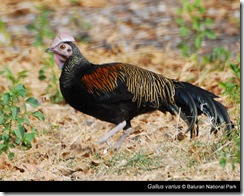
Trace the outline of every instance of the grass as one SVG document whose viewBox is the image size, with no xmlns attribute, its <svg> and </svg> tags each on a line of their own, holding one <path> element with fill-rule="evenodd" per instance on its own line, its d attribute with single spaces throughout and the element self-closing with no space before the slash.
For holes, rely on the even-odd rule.
<svg viewBox="0 0 244 196">
<path fill-rule="evenodd" d="M 216 39 L 216 35 L 215 32 L 210 29 L 211 25 L 213 24 L 213 20 L 205 15 L 206 13 L 206 8 L 202 5 L 202 1 L 200 0 L 189 1 L 187 0 L 181 0 L 181 8 L 177 8 L 177 12 L 178 18 L 177 16 L 176 22 L 179 26 L 179 33 L 182 39 L 182 40 L 178 47 L 179 47 L 183 55 L 189 57 L 193 54 L 197 53 L 202 47 L 203 42 L 205 38 L 212 39 Z"/>
<path fill-rule="evenodd" d="M 109 148 L 114 145 L 121 133 L 119 133 L 110 139 L 107 144 L 97 145 L 96 142 L 114 126 L 78 112 L 73 109 L 68 105 L 51 103 L 50 99 L 46 99 L 46 93 L 45 81 L 40 81 L 38 78 L 39 67 L 34 67 L 28 71 L 28 77 L 20 79 L 25 83 L 32 82 L 28 85 L 32 93 L 41 100 L 41 104 L 39 108 L 44 114 L 46 119 L 43 123 L 38 122 L 34 125 L 39 129 L 38 134 L 32 144 L 31 148 L 25 151 L 18 149 L 13 149 L 15 156 L 11 162 L 3 154 L 1 158 L 0 175 L 2 180 L 164 180 L 240 180 L 240 165 L 236 163 L 234 171 L 229 161 L 231 154 L 229 149 L 234 149 L 235 144 L 232 140 L 228 142 L 224 138 L 225 134 L 221 131 L 215 136 L 209 134 L 208 118 L 201 117 L 200 130 L 200 137 L 190 141 L 189 137 L 182 141 L 174 140 L 176 133 L 176 126 L 186 129 L 186 125 L 181 120 L 168 114 L 165 115 L 159 112 L 155 112 L 151 114 L 146 114 L 136 117 L 132 122 L 135 131 L 123 144 L 121 148 L 117 153 Z M 169 76 L 178 73 L 179 78 L 182 67 L 182 60 L 173 59 L 170 54 L 166 54 L 158 59 L 157 51 L 153 50 L 154 55 L 151 55 L 152 65 L 155 67 L 156 71 Z M 104 57 L 102 50 L 93 50 L 88 52 L 86 56 L 92 61 L 100 61 L 99 57 Z M 134 63 L 141 62 L 146 53 L 151 53 L 151 50 L 145 49 L 140 49 L 133 57 Z M 112 61 L 117 58 L 120 62 L 121 54 L 118 56 L 108 56 L 106 61 Z M 225 158 L 223 153 L 226 153 L 226 163 L 224 169 L 220 163 L 221 158 Z M 131 54 L 124 53 L 123 58 L 127 58 L 128 62 L 132 61 Z M 223 73 L 228 77 L 232 77 L 232 71 L 228 69 Z M 238 120 L 234 113 L 230 111 L 230 115 L 234 122 Z M 213 81 L 219 75 L 211 71 Z M 82 50 L 87 51 L 84 44 L 78 45 Z M 7 64 L 11 64 L 12 58 L 8 58 Z M 162 66 L 166 66 L 164 70 L 160 70 Z M 42 61 L 41 54 L 38 62 Z M 38 85 L 43 88 L 35 89 Z M 230 103 L 225 101 L 227 97 L 221 102 Z M 153 62 L 158 62 L 154 65 Z"/>
<path fill-rule="evenodd" d="M 113 125 L 108 123 L 102 122 L 92 117 L 85 115 L 74 110 L 69 105 L 57 104 L 51 103 L 49 99 L 45 99 L 46 88 L 42 85 L 46 82 L 38 80 L 39 67 L 34 67 L 28 71 L 28 77 L 22 78 L 23 82 L 28 83 L 29 80 L 33 81 L 29 87 L 35 96 L 42 100 L 40 108 L 46 119 L 43 123 L 36 123 L 39 132 L 30 149 L 26 151 L 22 151 L 18 149 L 14 149 L 15 157 L 11 162 L 3 155 L 1 159 L 2 161 L 0 175 L 2 180 L 164 180 L 238 180 L 240 177 L 240 168 L 237 163 L 234 171 L 228 162 L 223 169 L 219 163 L 224 151 L 229 157 L 228 148 L 234 143 L 224 143 L 222 140 L 224 134 L 221 132 L 215 136 L 209 134 L 209 128 L 206 118 L 201 117 L 200 134 L 199 138 L 192 140 L 186 139 L 180 142 L 174 139 L 177 125 L 186 128 L 186 125 L 176 117 L 158 112 L 142 115 L 132 120 L 132 125 L 136 131 L 123 144 L 120 150 L 116 153 L 109 148 L 114 145 L 121 133 L 119 133 L 109 140 L 109 144 L 97 145 L 96 143 Z M 166 54 L 158 59 L 157 51 L 154 50 L 151 56 L 152 63 L 159 72 L 165 75 L 169 75 L 177 73 L 180 75 L 182 60 L 173 59 L 165 64 L 165 59 L 171 59 L 171 54 Z M 134 63 L 141 62 L 146 53 L 152 53 L 147 49 L 142 49 L 133 56 Z M 87 57 L 92 61 L 97 60 L 97 55 L 101 58 L 106 55 L 100 50 L 93 50 L 88 53 Z M 111 61 L 117 58 L 121 62 L 121 53 L 120 56 L 111 56 L 107 57 L 107 61 Z M 123 57 L 130 61 L 132 60 L 131 54 L 124 53 Z M 231 77 L 231 70 L 227 70 L 224 74 Z M 85 51 L 87 46 L 78 44 L 80 48 Z M 11 65 L 12 58 L 7 58 L 10 59 L 6 63 Z M 159 68 L 163 66 L 167 67 L 163 71 Z M 43 87 L 39 89 L 34 88 L 39 85 Z M 38 62 L 42 61 L 41 54 Z M 217 73 L 212 76 L 217 77 Z M 157 65 L 153 64 L 156 60 Z M 231 117 L 235 119 L 232 113 Z"/>
<path fill-rule="evenodd" d="M 58 77 L 59 77 L 56 71 L 58 71 L 54 68 L 56 68 L 56 63 L 55 65 L 53 54 L 49 54 L 49 57 L 47 58 L 43 58 L 42 61 L 42 67 L 39 71 L 39 74 L 38 79 L 43 82 L 48 83 L 48 85 L 45 91 L 46 91 L 47 96 L 48 96 L 52 103 L 63 103 L 64 101 L 63 97 L 59 88 Z"/>
<path fill-rule="evenodd" d="M 33 45 L 36 46 L 42 46 L 44 43 L 44 39 L 50 37 L 48 38 L 53 38 L 54 36 L 54 34 L 50 26 L 49 21 L 49 17 L 51 13 L 51 11 L 47 9 L 48 8 L 44 5 L 39 6 L 37 9 L 39 13 L 36 17 L 34 22 L 33 23 L 28 25 L 27 28 L 29 31 L 34 32 L 35 36 L 35 41 Z"/>
<path fill-rule="evenodd" d="M 23 84 L 19 83 L 21 79 L 27 77 L 26 70 L 19 72 L 16 77 L 8 67 L 4 66 L 5 71 L 1 71 L 1 74 L 4 74 L 6 70 L 5 79 L 12 82 L 12 86 L 7 87 L 10 90 L 3 92 L 0 96 L 0 130 L 1 128 L 0 137 L 0 154 L 4 153 L 8 154 L 8 159 L 11 160 L 14 158 L 14 153 L 10 150 L 13 148 L 21 147 L 21 149 L 27 149 L 31 148 L 31 144 L 33 141 L 36 134 L 37 130 L 33 122 L 31 122 L 31 118 L 34 117 L 40 120 L 44 121 L 44 117 L 42 113 L 38 110 L 32 111 L 28 109 L 28 105 L 34 108 L 38 107 L 39 105 L 38 101 L 33 97 L 27 97 L 27 92 L 26 88 Z"/>
<path fill-rule="evenodd" d="M 62 97 L 56 94 L 58 90 L 58 77 L 60 70 L 54 65 L 53 58 L 44 53 L 43 42 L 49 33 L 44 29 L 51 30 L 47 20 L 50 13 L 43 10 L 43 13 L 36 18 L 39 23 L 32 24 L 30 30 L 35 33 L 35 47 L 30 47 L 27 53 L 16 54 L 9 51 L 4 51 L 4 55 L 0 55 L 0 60 L 6 65 L 11 72 L 6 69 L 2 74 L 8 74 L 8 77 L 0 77 L 0 90 L 6 90 L 9 84 L 23 82 L 32 95 L 40 100 L 38 108 L 45 116 L 45 122 L 35 121 L 35 126 L 38 132 L 29 149 L 24 151 L 19 148 L 13 148 L 14 157 L 9 161 L 7 154 L 1 154 L 0 163 L 0 180 L 160 180 L 164 181 L 169 180 L 240 180 L 240 111 L 238 107 L 229 97 L 233 83 L 238 84 L 236 78 L 232 79 L 235 66 L 230 66 L 234 69 L 227 69 L 223 66 L 220 70 L 213 69 L 214 63 L 226 63 L 227 59 L 232 60 L 224 49 L 216 49 L 212 56 L 207 59 L 203 68 L 209 71 L 205 74 L 201 74 L 201 78 L 193 77 L 192 82 L 197 83 L 201 80 L 202 86 L 220 96 L 224 86 L 229 87 L 224 89 L 227 93 L 221 97 L 221 102 L 227 106 L 232 120 L 237 125 L 232 138 L 228 138 L 223 130 L 219 131 L 216 135 L 210 135 L 209 119 L 205 117 L 200 118 L 200 136 L 193 140 L 187 138 L 182 141 L 175 140 L 179 128 L 186 129 L 185 123 L 169 114 L 163 114 L 157 111 L 150 114 L 144 114 L 133 119 L 132 124 L 135 131 L 123 144 L 117 153 L 110 149 L 122 133 L 118 133 L 110 139 L 107 144 L 99 145 L 95 143 L 114 126 L 76 111 L 68 105 L 59 102 Z M 129 53 L 122 50 L 118 55 L 100 48 L 89 50 L 90 45 L 77 42 L 77 44 L 86 57 L 94 63 L 98 63 L 120 61 L 139 65 L 144 68 L 160 73 L 168 77 L 186 81 L 190 77 L 195 74 L 194 69 L 185 69 L 191 62 L 169 51 L 160 51 L 153 48 L 140 48 Z M 197 46 L 201 45 L 201 40 L 194 41 Z M 218 82 L 222 83 L 222 87 L 218 86 Z M 14 40 L 17 46 L 19 40 Z M 18 58 L 18 66 L 15 65 Z"/>
</svg>

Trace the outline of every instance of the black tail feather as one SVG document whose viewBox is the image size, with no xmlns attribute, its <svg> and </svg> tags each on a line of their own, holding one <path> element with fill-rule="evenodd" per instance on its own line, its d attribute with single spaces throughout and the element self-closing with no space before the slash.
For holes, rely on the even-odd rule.
<svg viewBox="0 0 244 196">
<path fill-rule="evenodd" d="M 188 91 L 183 88 L 177 88 L 175 96 L 175 102 L 177 106 L 181 108 L 181 112 L 180 110 L 176 108 L 176 112 L 179 113 L 181 118 L 188 124 L 188 128 L 186 132 L 186 133 L 190 131 L 191 133 L 191 137 L 192 137 L 194 133 L 193 133 L 196 123 L 197 125 L 197 120 L 198 112 L 196 104 L 194 100 L 189 91 Z"/>
<path fill-rule="evenodd" d="M 231 130 L 235 127 L 234 126 L 224 106 L 220 103 L 214 100 L 215 105 L 217 109 L 217 124 L 220 125 L 224 123 L 226 124 L 226 130 Z"/>
<path fill-rule="evenodd" d="M 233 125 L 227 112 L 225 108 L 222 104 L 213 99 L 218 97 L 212 93 L 205 90 L 201 88 L 185 82 L 180 82 L 174 81 L 175 87 L 175 104 L 178 105 L 174 108 L 177 113 L 179 113 L 179 107 L 183 113 L 179 115 L 189 126 L 186 132 L 190 131 L 193 132 L 194 126 L 198 121 L 197 116 L 203 113 L 210 118 L 212 123 L 211 132 L 218 129 L 219 126 L 224 123 L 226 124 L 226 129 L 229 130 L 233 129 Z"/>
</svg>

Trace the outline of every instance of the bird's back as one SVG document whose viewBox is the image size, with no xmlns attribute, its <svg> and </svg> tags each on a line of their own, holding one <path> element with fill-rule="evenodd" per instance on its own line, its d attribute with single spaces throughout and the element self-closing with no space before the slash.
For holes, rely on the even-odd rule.
<svg viewBox="0 0 244 196">
<path fill-rule="evenodd" d="M 121 122 L 123 120 L 130 120 L 135 116 L 140 114 L 158 109 L 162 104 L 167 105 L 174 102 L 174 87 L 172 81 L 160 75 L 129 64 L 115 63 L 97 65 L 89 63 L 91 64 L 85 66 L 81 69 L 76 71 L 75 75 L 76 79 L 73 79 L 70 74 L 69 80 L 74 80 L 72 85 L 67 88 L 64 87 L 67 81 L 60 80 L 60 85 L 62 93 L 67 102 L 76 109 L 82 112 L 103 120 L 115 123 Z M 70 69 L 64 67 L 63 72 Z M 114 121 L 113 116 L 119 116 Z"/>
<path fill-rule="evenodd" d="M 126 98 L 122 95 L 125 94 L 127 99 L 131 99 L 131 101 L 137 103 L 138 108 L 142 106 L 149 105 L 152 107 L 157 108 L 163 103 L 170 103 L 174 102 L 174 89 L 173 82 L 163 76 L 130 64 L 114 63 L 109 64 L 96 65 L 96 69 L 91 73 L 85 75 L 80 79 L 86 87 L 88 91 L 99 99 L 104 96 L 113 101 L 113 98 L 117 100 L 115 96 L 121 96 L 121 99 Z M 113 94 L 114 96 L 107 96 Z"/>
</svg>

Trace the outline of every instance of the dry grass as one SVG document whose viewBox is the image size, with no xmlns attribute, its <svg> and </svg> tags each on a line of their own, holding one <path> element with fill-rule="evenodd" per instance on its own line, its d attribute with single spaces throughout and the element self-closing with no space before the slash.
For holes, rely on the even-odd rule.
<svg viewBox="0 0 244 196">
<path fill-rule="evenodd" d="M 38 72 L 41 68 L 41 60 L 48 57 L 42 48 L 25 46 L 17 54 L 6 50 L 0 57 L 0 61 L 6 65 L 16 73 L 25 69 L 29 70 L 27 78 L 23 81 L 31 94 L 41 102 L 40 110 L 45 114 L 46 122 L 32 121 L 38 129 L 38 134 L 30 150 L 23 151 L 17 148 L 14 149 L 15 155 L 14 160 L 9 161 L 3 153 L 0 160 L 0 180 L 7 180 L 163 180 L 240 180 L 240 169 L 238 165 L 234 171 L 228 163 L 224 169 L 219 165 L 220 153 L 225 146 L 221 145 L 222 131 L 215 136 L 209 134 L 210 126 L 206 117 L 201 117 L 200 136 L 193 140 L 187 139 L 180 141 L 174 139 L 179 129 L 186 129 L 186 125 L 176 117 L 158 112 L 138 116 L 131 122 L 135 132 L 126 139 L 119 151 L 114 153 L 111 149 L 122 132 L 117 134 L 109 140 L 108 144 L 99 145 L 95 144 L 105 133 L 111 129 L 114 125 L 96 119 L 76 111 L 68 105 L 56 104 L 51 103 L 45 91 L 47 84 L 38 80 Z M 150 48 L 145 48 L 134 51 L 122 51 L 118 54 L 97 48 L 89 49 L 88 45 L 78 44 L 81 50 L 88 59 L 96 63 L 102 63 L 116 61 L 120 61 L 139 65 L 143 67 L 163 74 L 168 77 L 187 81 L 190 76 L 194 76 L 194 82 L 219 95 L 221 90 L 216 83 L 230 76 L 230 72 L 222 72 L 212 71 L 203 77 L 200 73 L 195 71 L 188 62 L 176 57 L 174 53 L 167 51 L 160 51 Z M 0 82 L 1 91 L 5 90 L 8 84 L 2 76 Z M 231 117 L 235 122 L 233 105 L 228 104 Z M 16 40 L 15 44 L 22 45 L 23 40 Z M 227 104 L 224 96 L 221 101 Z M 57 75 L 60 72 L 57 67 Z"/>
</svg>

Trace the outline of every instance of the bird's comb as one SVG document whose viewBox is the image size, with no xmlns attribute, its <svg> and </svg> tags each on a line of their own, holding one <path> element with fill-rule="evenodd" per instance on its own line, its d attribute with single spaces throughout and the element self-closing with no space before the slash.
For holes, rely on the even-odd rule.
<svg viewBox="0 0 244 196">
<path fill-rule="evenodd" d="M 57 35 L 54 39 L 50 47 L 50 48 L 54 48 L 55 47 L 59 44 L 63 42 L 73 42 L 75 41 L 73 36 L 69 35 L 71 34 L 63 33 L 61 33 Z"/>
</svg>

